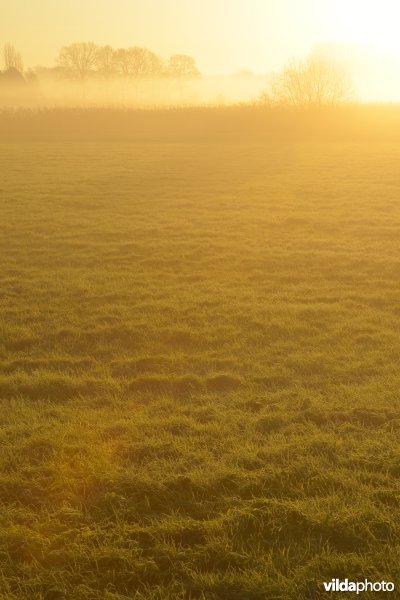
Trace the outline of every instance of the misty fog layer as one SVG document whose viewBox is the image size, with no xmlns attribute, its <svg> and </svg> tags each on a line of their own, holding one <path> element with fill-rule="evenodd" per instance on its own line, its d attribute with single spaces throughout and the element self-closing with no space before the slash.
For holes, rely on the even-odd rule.
<svg viewBox="0 0 400 600">
<path fill-rule="evenodd" d="M 279 71 L 261 75 L 244 70 L 231 75 L 207 76 L 200 73 L 193 58 L 185 55 L 173 55 L 168 59 L 163 59 L 148 49 L 137 47 L 115 50 L 111 46 L 99 47 L 91 43 L 76 43 L 62 48 L 54 66 L 25 69 L 22 56 L 14 46 L 6 44 L 3 49 L 5 70 L 0 72 L 0 108 L 69 108 L 73 107 L 122 108 L 156 108 L 188 106 L 225 105 L 268 101 L 276 104 L 315 105 L 351 102 L 400 102 L 400 62 L 394 58 L 360 45 L 336 44 L 319 44 L 307 57 L 295 57 Z"/>
<path fill-rule="evenodd" d="M 175 106 L 188 106 L 210 104 L 225 104 L 251 101 L 258 98 L 268 84 L 268 78 L 245 73 L 239 75 L 215 77 L 204 77 L 192 80 L 166 79 L 147 79 L 139 80 L 113 79 L 78 81 L 45 77 L 33 82 L 1 82 L 0 107 L 49 108 L 66 107 L 120 107 L 143 108 Z"/>
</svg>

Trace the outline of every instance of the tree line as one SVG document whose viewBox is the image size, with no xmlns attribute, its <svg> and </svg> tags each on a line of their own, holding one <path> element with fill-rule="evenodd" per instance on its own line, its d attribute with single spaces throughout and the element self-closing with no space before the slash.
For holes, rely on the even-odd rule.
<svg viewBox="0 0 400 600">
<path fill-rule="evenodd" d="M 65 46 L 60 50 L 54 67 L 50 69 L 41 69 L 25 72 L 21 54 L 10 44 L 5 45 L 3 51 L 4 71 L 0 73 L 0 80 L 11 82 L 23 82 L 27 80 L 34 80 L 44 72 L 63 77 L 83 81 L 92 78 L 123 78 L 132 80 L 169 77 L 181 80 L 190 80 L 201 76 L 195 61 L 190 55 L 176 54 L 165 60 L 149 49 L 137 46 L 126 48 L 114 49 L 110 45 L 100 46 L 90 42 L 81 42 Z M 290 61 L 281 72 L 274 74 L 268 88 L 259 98 L 262 104 L 285 106 L 316 106 L 339 105 L 352 99 L 352 84 L 351 79 L 344 65 L 327 54 L 315 52 L 304 59 Z"/>
<path fill-rule="evenodd" d="M 130 79 L 172 77 L 180 79 L 192 79 L 200 76 L 195 59 L 185 54 L 175 54 L 166 60 L 147 48 L 136 46 L 125 48 L 114 49 L 110 45 L 100 46 L 90 42 L 79 42 L 65 46 L 59 51 L 55 66 L 49 69 L 40 68 L 35 71 L 39 74 L 44 71 L 68 78 L 80 80 L 97 77 L 102 78 L 114 78 L 118 77 Z M 10 44 L 6 44 L 3 49 L 3 59 L 5 71 L 1 74 L 9 79 L 21 77 L 24 73 L 24 67 L 21 54 Z"/>
<path fill-rule="evenodd" d="M 168 77 L 187 78 L 197 78 L 200 73 L 193 58 L 184 54 L 174 54 L 169 59 L 165 60 L 149 49 L 137 46 L 126 48 L 114 49 L 110 45 L 99 46 L 91 42 L 75 43 L 64 47 L 60 50 L 57 61 L 58 69 L 65 74 L 75 78 L 82 79 L 95 75 L 103 77 L 150 78 Z"/>
</svg>

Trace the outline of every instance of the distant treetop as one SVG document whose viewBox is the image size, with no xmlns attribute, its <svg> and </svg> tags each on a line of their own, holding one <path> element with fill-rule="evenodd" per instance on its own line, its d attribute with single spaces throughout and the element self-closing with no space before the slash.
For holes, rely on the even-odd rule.
<svg viewBox="0 0 400 600">
<path fill-rule="evenodd" d="M 191 57 L 183 54 L 175 54 L 166 61 L 150 50 L 146 48 L 135 46 L 127 48 L 114 49 L 110 45 L 98 46 L 92 42 L 81 42 L 65 46 L 60 50 L 57 60 L 57 68 L 67 76 L 82 80 L 94 76 L 134 78 L 148 78 L 171 77 L 190 79 L 200 76 L 195 60 Z"/>
<path fill-rule="evenodd" d="M 3 53 L 4 65 L 6 71 L 13 69 L 17 71 L 22 75 L 24 67 L 21 54 L 16 49 L 12 44 L 5 44 L 3 49 Z"/>
<path fill-rule="evenodd" d="M 176 54 L 171 56 L 167 64 L 167 73 L 172 76 L 187 78 L 195 78 L 200 76 L 200 72 L 197 68 L 195 60 L 191 57 L 183 54 Z"/>
</svg>

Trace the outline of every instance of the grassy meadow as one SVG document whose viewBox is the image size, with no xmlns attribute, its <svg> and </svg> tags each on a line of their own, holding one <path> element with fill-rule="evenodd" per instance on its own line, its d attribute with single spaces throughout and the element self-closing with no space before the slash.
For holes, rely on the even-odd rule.
<svg viewBox="0 0 400 600">
<path fill-rule="evenodd" d="M 218 141 L 25 141 L 0 143 L 0 424 L 0 599 L 13 600 L 316 600 L 325 597 L 323 582 L 334 578 L 399 582 L 400 576 L 400 289 L 399 232 L 400 146 L 397 142 L 236 140 L 222 138 Z"/>
</svg>

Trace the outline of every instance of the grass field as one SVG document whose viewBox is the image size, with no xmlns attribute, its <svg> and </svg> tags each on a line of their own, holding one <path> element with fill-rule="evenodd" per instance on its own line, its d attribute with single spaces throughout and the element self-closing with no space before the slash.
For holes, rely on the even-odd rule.
<svg viewBox="0 0 400 600">
<path fill-rule="evenodd" d="M 0 145 L 0 336 L 0 597 L 9 600 L 315 600 L 324 597 L 323 582 L 335 578 L 400 581 L 400 338 L 399 143 L 230 143 L 4 143 Z"/>
</svg>

